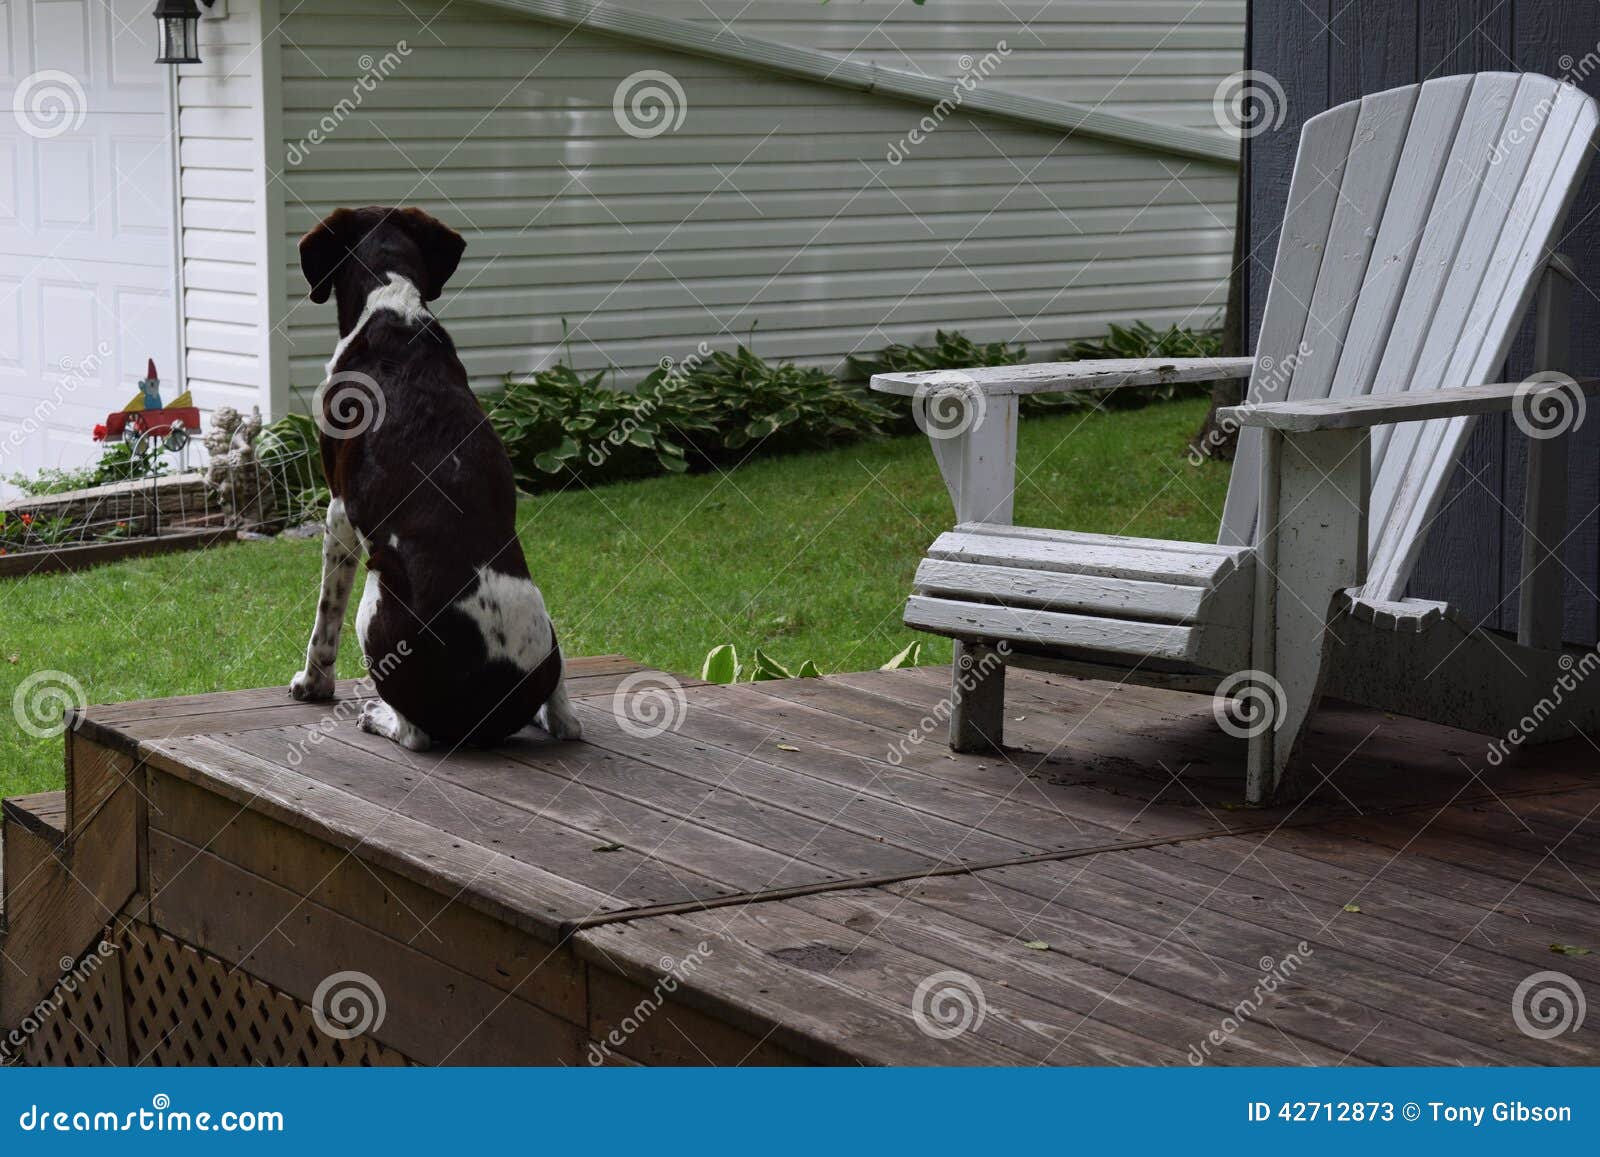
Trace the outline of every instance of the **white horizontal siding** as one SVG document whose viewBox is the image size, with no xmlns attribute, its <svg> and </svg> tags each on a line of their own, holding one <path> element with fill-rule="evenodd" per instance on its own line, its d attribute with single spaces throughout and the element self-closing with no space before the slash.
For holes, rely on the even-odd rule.
<svg viewBox="0 0 1600 1157">
<path fill-rule="evenodd" d="M 201 22 L 201 64 L 179 66 L 178 99 L 179 212 L 182 227 L 184 343 L 188 385 L 202 406 L 268 407 L 267 374 L 263 357 L 267 316 L 260 230 L 262 136 L 260 27 L 260 0 L 230 0 L 227 18 Z"/>
<path fill-rule="evenodd" d="M 626 0 L 625 4 L 656 15 L 690 21 L 715 30 L 730 43 L 747 36 L 833 52 L 846 57 L 931 76 L 956 78 L 1004 39 L 1011 53 L 986 83 L 1032 96 L 1091 105 L 1108 111 L 1217 131 L 1211 101 L 1220 80 L 1243 68 L 1246 0 L 933 0 L 920 7 L 901 0 L 836 0 L 827 4 L 788 0 Z"/>
<path fill-rule="evenodd" d="M 846 355 L 956 327 L 979 339 L 1023 341 L 1045 355 L 1068 338 L 1101 334 L 1110 321 L 1209 322 L 1222 307 L 1229 261 L 1235 178 L 1231 168 L 985 119 L 952 116 L 895 166 L 885 157 L 926 111 L 916 106 L 595 35 L 464 2 L 329 0 L 281 25 L 283 149 L 267 159 L 275 170 L 296 154 L 284 171 L 284 322 L 291 384 L 301 396 L 315 386 L 336 338 L 332 308 L 308 303 L 294 243 L 323 215 L 341 205 L 392 203 L 420 206 L 464 232 L 468 253 L 438 308 L 479 388 L 568 356 L 585 369 L 616 364 L 630 382 L 668 356 L 683 358 L 702 341 L 723 349 L 751 335 L 759 353 L 833 366 Z M 624 79 L 643 69 L 667 70 L 684 88 L 687 111 L 681 127 L 650 140 L 625 135 L 612 113 L 613 94 Z M 409 53 L 315 146 L 301 145 L 365 70 L 404 40 Z M 232 185 L 225 171 L 209 171 L 199 184 L 220 198 Z M 232 323 L 219 301 L 207 299 L 208 321 Z"/>
</svg>

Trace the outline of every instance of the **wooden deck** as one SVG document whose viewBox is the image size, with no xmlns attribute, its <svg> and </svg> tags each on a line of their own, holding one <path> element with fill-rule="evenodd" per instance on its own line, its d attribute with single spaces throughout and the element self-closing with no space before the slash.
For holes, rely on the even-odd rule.
<svg viewBox="0 0 1600 1157">
<path fill-rule="evenodd" d="M 951 756 L 932 716 L 947 693 L 948 669 L 930 668 L 723 687 L 667 678 L 616 656 L 572 665 L 586 742 L 561 745 L 530 731 L 493 751 L 410 753 L 356 729 L 352 704 L 296 705 L 278 688 L 91 708 L 71 740 L 65 836 L 125 799 L 131 861 L 96 900 L 303 1003 L 332 972 L 359 969 L 382 986 L 388 1011 L 373 1040 L 420 1062 L 1188 1064 L 1591 1064 L 1600 1062 L 1600 1022 L 1544 1041 L 1521 1032 L 1511 1014 L 1514 989 L 1529 974 L 1558 969 L 1600 997 L 1600 786 L 1594 746 L 1581 739 L 1487 767 L 1483 738 L 1368 712 L 1328 707 L 1309 748 L 1320 787 L 1298 806 L 1239 808 L 1244 745 L 1218 731 L 1205 697 L 1015 671 L 1009 676 L 1006 757 Z M 648 695 L 676 727 L 640 735 Z"/>
</svg>

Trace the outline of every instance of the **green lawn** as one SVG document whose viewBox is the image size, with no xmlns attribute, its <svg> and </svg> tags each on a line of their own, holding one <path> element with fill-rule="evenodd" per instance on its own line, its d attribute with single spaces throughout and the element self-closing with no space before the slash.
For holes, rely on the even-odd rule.
<svg viewBox="0 0 1600 1157">
<path fill-rule="evenodd" d="M 523 542 L 568 654 L 621 652 L 660 668 L 696 673 L 708 648 L 733 641 L 745 656 L 756 645 L 791 667 L 810 657 L 824 672 L 875 668 L 916 637 L 898 621 L 911 576 L 924 549 L 953 517 L 925 438 L 915 436 L 813 455 L 755 460 L 727 475 L 675 476 L 525 499 L 519 511 Z M 248 543 L 207 552 L 116 564 L 81 574 L 0 583 L 0 703 L 10 705 L 22 680 L 43 669 L 65 672 L 81 683 L 91 703 L 286 683 L 298 668 L 317 595 L 320 544 L 303 540 Z M 1022 422 L 1016 521 L 1024 524 L 1159 537 L 1213 539 L 1228 478 L 1225 464 L 1189 465 L 1183 447 L 1205 412 L 1204 401 L 1188 400 L 1132 411 L 1026 419 Z M 31 739 L 0 711 L 0 795 L 58 788 L 63 780 L 61 738 Z M 343 677 L 360 674 L 353 629 L 346 632 L 339 665 Z M 948 662 L 947 641 L 928 638 L 923 661 Z"/>
</svg>

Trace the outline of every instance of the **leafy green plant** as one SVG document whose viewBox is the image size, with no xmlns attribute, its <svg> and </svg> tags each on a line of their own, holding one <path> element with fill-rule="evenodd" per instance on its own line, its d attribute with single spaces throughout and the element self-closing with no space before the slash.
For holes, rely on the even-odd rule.
<svg viewBox="0 0 1600 1157">
<path fill-rule="evenodd" d="M 922 646 L 922 641 L 914 641 L 881 666 L 880 670 L 893 670 L 918 666 L 921 660 Z"/>
<path fill-rule="evenodd" d="M 846 359 L 851 375 L 864 380 L 877 373 L 908 372 L 1009 365 L 1027 361 L 1026 346 L 998 342 L 982 344 L 973 341 L 958 331 L 937 330 L 933 345 L 892 344 L 872 356 L 851 355 Z"/>
<path fill-rule="evenodd" d="M 93 485 L 104 485 L 147 478 L 163 469 L 166 450 L 159 439 L 151 439 L 136 451 L 133 442 L 122 441 L 108 444 L 95 468 Z"/>
<path fill-rule="evenodd" d="M 688 469 L 683 446 L 663 433 L 663 415 L 646 412 L 642 392 L 630 394 L 604 386 L 605 370 L 585 378 L 563 362 L 525 378 L 507 376 L 501 389 L 483 399 L 491 424 L 508 450 L 519 485 L 531 490 L 550 487 L 562 477 L 575 475 L 586 482 L 610 481 Z"/>
<path fill-rule="evenodd" d="M 710 649 L 702 663 L 701 678 L 710 683 L 723 684 L 797 678 L 817 678 L 822 674 L 814 661 L 807 659 L 791 670 L 758 648 L 753 649 L 753 660 L 748 670 L 740 661 L 734 644 L 722 644 Z M 881 670 L 891 670 L 919 665 L 923 643 L 916 641 L 909 645 L 880 667 Z"/>
<path fill-rule="evenodd" d="M 290 526 L 319 517 L 329 504 L 330 494 L 323 474 L 319 432 L 314 420 L 307 414 L 292 413 L 265 426 L 256 441 L 257 459 L 271 475 L 273 488 L 286 502 L 285 520 Z"/>
<path fill-rule="evenodd" d="M 28 497 L 47 496 L 90 487 L 96 484 L 95 467 L 86 467 L 74 469 L 64 469 L 46 468 L 31 476 L 18 473 L 4 479 Z"/>
<path fill-rule="evenodd" d="M 76 521 L 69 516 L 43 517 L 27 512 L 18 513 L 0 512 L 0 554 L 12 550 L 34 549 L 43 546 L 59 545 L 75 537 Z"/>
<path fill-rule="evenodd" d="M 1116 358 L 1174 357 L 1201 357 L 1220 356 L 1223 337 L 1220 330 L 1195 330 L 1174 325 L 1165 330 L 1158 330 L 1144 322 L 1136 322 L 1128 326 L 1110 325 L 1104 338 L 1072 341 L 1062 353 L 1067 360 Z"/>
<path fill-rule="evenodd" d="M 734 351 L 716 351 L 689 369 L 656 370 L 639 385 L 641 398 L 655 400 L 657 410 L 684 414 L 694 428 L 706 430 L 708 437 L 693 447 L 708 458 L 737 458 L 751 443 L 760 443 L 763 451 L 778 452 L 821 448 L 843 442 L 882 435 L 896 421 L 896 412 L 860 385 L 842 383 L 824 371 L 787 362 L 767 362 L 743 344 Z"/>
<path fill-rule="evenodd" d="M 46 468 L 31 476 L 15 474 L 5 479 L 28 497 L 49 496 L 92 487 L 144 478 L 166 467 L 164 457 L 167 452 L 158 440 L 149 442 L 136 454 L 131 442 L 119 441 L 106 445 L 98 462 L 91 466 L 67 469 Z"/>
<path fill-rule="evenodd" d="M 519 485 L 530 490 L 547 488 L 574 477 L 588 484 L 687 470 L 739 459 L 752 452 L 773 453 L 819 448 L 888 432 L 896 425 L 895 411 L 859 386 L 840 383 L 821 370 L 765 361 L 744 345 L 733 351 L 716 351 L 692 362 L 653 370 L 632 393 L 607 388 L 604 371 L 585 377 L 563 363 L 523 378 L 508 377 L 502 389 L 484 398 L 491 422 L 509 452 Z"/>
<path fill-rule="evenodd" d="M 877 373 L 962 369 L 1019 364 L 1027 359 L 1027 347 L 1003 342 L 976 343 L 958 331 L 939 331 L 931 345 L 893 344 L 872 356 L 851 356 L 848 360 L 851 374 L 865 378 Z M 1221 351 L 1220 331 L 1187 329 L 1175 325 L 1161 331 L 1141 321 L 1127 326 L 1110 325 L 1104 337 L 1070 342 L 1059 356 L 1068 361 L 1121 358 L 1217 356 Z M 1024 414 L 1078 409 L 1089 406 L 1136 406 L 1181 395 L 1203 394 L 1210 388 L 1208 383 L 1160 386 L 1089 394 L 1025 395 L 1021 401 Z"/>
</svg>

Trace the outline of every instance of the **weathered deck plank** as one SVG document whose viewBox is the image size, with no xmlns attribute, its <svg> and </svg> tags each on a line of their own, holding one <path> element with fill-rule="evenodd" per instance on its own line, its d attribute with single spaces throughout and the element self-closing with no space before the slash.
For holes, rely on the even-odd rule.
<svg viewBox="0 0 1600 1157">
<path fill-rule="evenodd" d="M 1321 714 L 1307 748 L 1322 780 L 1309 800 L 1269 809 L 1238 808 L 1245 746 L 1216 729 L 1207 698 L 1018 670 L 1009 682 L 1004 756 L 952 756 L 943 743 L 949 669 L 928 668 L 725 687 L 683 678 L 681 708 L 658 735 L 621 722 L 630 678 L 668 679 L 618 655 L 570 663 L 585 741 L 562 745 L 531 729 L 493 750 L 407 752 L 354 726 L 364 686 L 342 683 L 335 704 L 295 704 L 279 687 L 89 708 L 74 745 L 137 757 L 144 810 L 136 854 L 155 924 L 302 999 L 332 967 L 360 967 L 378 978 L 405 1019 L 379 1039 L 415 1058 L 556 1063 L 1393 1064 L 1594 1063 L 1593 1032 L 1540 1041 L 1517 1030 L 1510 995 L 1524 976 L 1557 967 L 1586 984 L 1600 982 L 1600 956 L 1557 956 L 1551 944 L 1600 950 L 1600 783 L 1583 740 L 1486 765 L 1480 738 L 1335 704 Z M 954 985 L 983 1006 L 980 1020 L 953 1034 L 916 1001 Z M 1261 980 L 1292 955 L 1297 965 L 1263 994 Z"/>
</svg>

